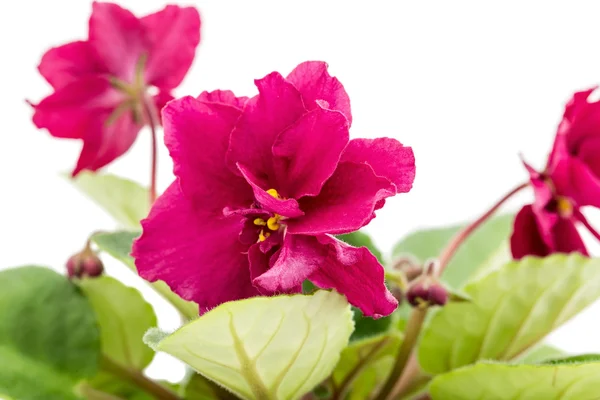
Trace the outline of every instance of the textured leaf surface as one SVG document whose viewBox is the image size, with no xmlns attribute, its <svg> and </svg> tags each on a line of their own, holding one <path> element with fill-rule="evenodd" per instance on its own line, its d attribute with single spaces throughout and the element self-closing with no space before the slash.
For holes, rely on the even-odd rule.
<svg viewBox="0 0 600 400">
<path fill-rule="evenodd" d="M 94 309 L 100 327 L 102 348 L 103 353 L 119 364 L 138 370 L 142 370 L 149 365 L 154 356 L 154 352 L 143 343 L 143 336 L 147 330 L 157 325 L 157 318 L 151 305 L 145 301 L 141 294 L 136 289 L 123 285 L 120 281 L 108 276 L 104 276 L 80 281 L 80 286 Z"/>
<path fill-rule="evenodd" d="M 125 264 L 128 268 L 137 273 L 133 258 L 130 256 L 133 240 L 139 236 L 140 232 L 119 231 L 112 233 L 102 233 L 94 235 L 92 239 L 99 249 L 105 252 Z M 158 281 L 153 283 L 148 283 L 159 293 L 179 310 L 181 314 L 189 319 L 194 318 L 198 315 L 198 307 L 195 303 L 186 301 L 171 291 L 167 284 L 162 281 Z"/>
<path fill-rule="evenodd" d="M 51 270 L 41 267 L 29 266 L 0 272 L 0 394 L 20 400 L 38 399 L 53 400 L 66 400 L 75 399 L 74 387 L 81 379 L 93 376 L 96 372 L 100 350 L 100 339 L 93 310 L 87 300 L 74 285 L 64 277 Z"/>
<path fill-rule="evenodd" d="M 389 373 L 393 364 L 394 359 L 401 341 L 399 334 L 389 334 L 360 341 L 356 341 L 342 351 L 340 359 L 337 364 L 332 375 L 333 391 L 337 396 L 337 398 L 346 398 L 346 395 L 351 394 L 351 397 L 359 393 L 362 394 L 374 392 L 374 388 L 378 385 L 382 383 Z"/>
<path fill-rule="evenodd" d="M 419 360 L 424 370 L 431 373 L 442 373 L 483 359 L 494 360 L 512 360 L 539 342 L 549 333 L 600 297 L 600 259 L 590 259 L 577 254 L 570 255 L 558 254 L 543 259 L 530 257 L 512 262 L 483 278 L 466 286 L 464 291 L 474 299 L 469 303 L 450 303 L 438 311 L 424 331 L 419 348 Z"/>
<path fill-rule="evenodd" d="M 338 361 L 341 350 L 347 345 L 353 326 L 350 308 L 344 297 L 334 292 L 320 291 L 310 296 L 300 295 L 265 298 L 261 297 L 223 304 L 184 326 L 173 334 L 165 336 L 150 330 L 145 340 L 158 351 L 164 351 L 183 361 L 205 376 L 227 388 L 244 399 L 277 400 L 297 399 L 312 389 L 330 374 Z"/>
<path fill-rule="evenodd" d="M 491 219 L 482 224 L 461 246 L 443 273 L 442 278 L 447 284 L 454 288 L 460 288 L 476 275 L 495 268 L 510 260 L 510 254 L 508 244 L 508 240 L 512 227 L 514 216 L 510 215 L 503 215 Z M 412 254 L 422 262 L 430 258 L 438 257 L 449 241 L 464 225 L 443 228 L 422 230 L 410 234 L 395 246 L 393 252 L 394 258 L 404 254 Z"/>
<path fill-rule="evenodd" d="M 506 400 L 592 400 L 598 398 L 600 391 L 600 363 L 552 365 L 508 365 L 482 363 L 453 371 L 436 377 L 430 385 L 430 393 L 433 400 L 471 400 L 475 399 Z"/>
<path fill-rule="evenodd" d="M 75 178 L 71 180 L 76 188 L 99 205 L 121 225 L 125 228 L 139 229 L 141 220 L 147 216 L 150 207 L 149 202 L 149 191 L 137 183 L 133 181 L 109 174 L 100 174 L 83 171 Z"/>
<path fill-rule="evenodd" d="M 516 359 L 519 363 L 526 364 L 531 364 L 543 362 L 548 360 L 561 358 L 566 357 L 565 352 L 553 346 L 545 344 L 537 346 L 524 354 L 523 356 Z"/>
</svg>

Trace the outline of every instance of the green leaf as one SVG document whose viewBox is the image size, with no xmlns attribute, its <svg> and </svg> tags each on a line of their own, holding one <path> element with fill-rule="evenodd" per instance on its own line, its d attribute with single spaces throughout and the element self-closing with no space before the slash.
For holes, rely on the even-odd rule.
<svg viewBox="0 0 600 400">
<path fill-rule="evenodd" d="M 49 269 L 32 266 L 5 270 L 0 273 L 0 394 L 23 400 L 35 399 L 54 400 L 69 400 L 78 398 L 73 391 L 75 386 L 81 379 L 93 376 L 97 370 L 100 348 L 100 339 L 93 310 L 87 300 L 74 285 L 64 277 Z"/>
<path fill-rule="evenodd" d="M 376 386 L 385 380 L 390 371 L 401 341 L 399 334 L 388 334 L 353 343 L 342 351 L 340 359 L 332 374 L 333 392 L 336 398 L 344 399 L 347 395 L 351 393 L 351 397 L 358 392 L 362 396 L 371 393 Z"/>
<path fill-rule="evenodd" d="M 384 263 L 384 260 L 381 252 L 374 243 L 371 237 L 365 233 L 360 231 L 335 236 L 339 239 L 355 247 L 366 247 L 370 250 L 372 254 L 376 256 L 380 263 Z"/>
<path fill-rule="evenodd" d="M 524 354 L 523 357 L 518 357 L 515 361 L 524 364 L 533 364 L 543 362 L 552 359 L 560 358 L 565 356 L 565 352 L 553 346 L 545 344 L 541 345 L 537 346 L 532 349 Z"/>
<path fill-rule="evenodd" d="M 503 215 L 492 218 L 485 222 L 463 243 L 446 268 L 442 276 L 443 281 L 453 288 L 460 288 L 475 276 L 496 268 L 511 260 L 508 245 L 508 238 L 512 229 L 513 215 Z M 438 257 L 449 241 L 464 225 L 418 231 L 409 235 L 396 245 L 393 251 L 394 258 L 404 254 L 412 254 L 422 262 L 430 258 Z"/>
<path fill-rule="evenodd" d="M 528 257 L 508 264 L 478 281 L 470 283 L 463 290 L 473 298 L 471 303 L 449 303 L 438 311 L 424 331 L 419 348 L 419 360 L 423 369 L 431 373 L 442 373 L 474 362 L 481 359 L 498 360 L 513 360 L 538 343 L 549 333 L 600 297 L 600 259 L 590 259 L 578 254 L 558 254 L 545 258 Z"/>
<path fill-rule="evenodd" d="M 101 334 L 102 352 L 115 362 L 133 369 L 142 370 L 149 365 L 154 356 L 154 352 L 143 343 L 143 336 L 147 330 L 157 325 L 157 318 L 151 305 L 145 301 L 141 294 L 136 289 L 123 285 L 120 281 L 108 276 L 80 280 L 79 284 L 95 311 L 100 329 Z"/>
<path fill-rule="evenodd" d="M 356 307 L 352 307 L 353 316 L 355 327 L 350 340 L 352 342 L 381 334 L 389 331 L 395 318 L 395 314 L 392 314 L 386 317 L 376 319 L 366 316 Z"/>
<path fill-rule="evenodd" d="M 600 354 L 584 354 L 580 355 L 572 356 L 547 360 L 542 363 L 545 364 L 556 365 L 571 364 L 575 364 L 588 363 L 595 362 L 600 363 Z"/>
<path fill-rule="evenodd" d="M 303 295 L 270 297 L 259 297 L 222 304 L 169 336 L 164 337 L 151 330 L 145 337 L 146 342 L 158 351 L 163 351 L 183 361 L 208 378 L 227 388 L 244 399 L 276 400 L 297 399 L 312 389 L 330 374 L 336 364 L 342 349 L 346 346 L 353 327 L 350 308 L 344 297 L 334 292 L 319 291 L 309 296 Z"/>
<path fill-rule="evenodd" d="M 597 399 L 600 392 L 600 363 L 561 365 L 508 365 L 488 363 L 480 363 L 437 376 L 430 385 L 430 394 L 433 400 L 464 400 L 483 399 L 506 400 L 522 399 L 539 400 L 587 400 Z"/>
<path fill-rule="evenodd" d="M 101 233 L 93 236 L 92 241 L 97 245 L 100 250 L 104 251 L 116 259 L 122 262 L 130 269 L 137 274 L 137 270 L 134 263 L 134 259 L 130 256 L 133 240 L 139 236 L 139 232 L 120 231 L 112 233 Z M 195 303 L 184 300 L 176 294 L 171 291 L 167 284 L 162 281 L 158 281 L 149 284 L 168 301 L 185 317 L 190 320 L 196 318 L 198 314 L 198 307 Z"/>
<path fill-rule="evenodd" d="M 206 378 L 199 374 L 193 374 L 190 378 L 185 386 L 184 393 L 184 398 L 192 400 L 237 400 L 238 397 L 210 381 Z"/>
<path fill-rule="evenodd" d="M 84 171 L 79 174 L 76 178 L 70 179 L 76 188 L 99 205 L 121 225 L 125 228 L 139 229 L 140 225 L 140 220 L 146 217 L 150 209 L 149 198 L 149 191 L 135 182 L 124 178 L 109 174 L 101 174 Z"/>
</svg>

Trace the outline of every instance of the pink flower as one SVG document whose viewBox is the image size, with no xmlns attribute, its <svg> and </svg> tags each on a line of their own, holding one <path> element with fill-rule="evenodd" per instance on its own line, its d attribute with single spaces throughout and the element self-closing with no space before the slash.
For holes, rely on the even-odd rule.
<svg viewBox="0 0 600 400">
<path fill-rule="evenodd" d="M 326 63 L 307 62 L 299 65 L 286 79 L 276 71 L 255 82 L 260 93 L 251 99 L 237 98 L 230 92 L 203 93 L 197 98 L 187 97 L 169 103 L 163 111 L 166 144 L 174 161 L 176 180 L 155 203 L 148 218 L 143 221 L 143 234 L 134 244 L 133 252 L 140 275 L 150 281 L 163 280 L 183 298 L 197 302 L 202 312 L 224 302 L 264 294 L 301 292 L 302 281 L 308 279 L 321 288 L 334 288 L 367 315 L 377 317 L 390 314 L 398 303 L 384 285 L 384 269 L 366 248 L 353 248 L 330 235 L 354 232 L 367 224 L 388 197 L 410 190 L 415 174 L 414 156 L 411 149 L 390 138 L 348 140 L 351 118 L 349 98 L 340 82 L 328 74 Z"/>
<path fill-rule="evenodd" d="M 84 140 L 83 148 L 73 175 L 84 169 L 96 170 L 106 165 L 127 151 L 135 140 L 140 129 L 148 122 L 153 110 L 162 108 L 166 102 L 172 99 L 171 90 L 179 85 L 191 65 L 200 37 L 200 21 L 198 13 L 194 8 L 184 8 L 169 6 L 159 12 L 140 18 L 115 4 L 94 2 L 89 25 L 89 40 L 72 42 L 52 49 L 45 53 L 38 68 L 43 77 L 52 85 L 54 92 L 36 105 L 33 120 L 38 128 L 46 128 L 54 137 Z M 150 94 L 148 89 L 154 87 L 156 94 Z"/>
<path fill-rule="evenodd" d="M 588 90 L 575 93 L 566 107 L 563 119 L 559 126 L 554 145 L 548 164 L 548 172 L 558 192 L 570 198 L 580 206 L 589 206 L 600 207 L 600 101 L 589 102 L 588 98 L 595 89 L 595 87 Z"/>
</svg>

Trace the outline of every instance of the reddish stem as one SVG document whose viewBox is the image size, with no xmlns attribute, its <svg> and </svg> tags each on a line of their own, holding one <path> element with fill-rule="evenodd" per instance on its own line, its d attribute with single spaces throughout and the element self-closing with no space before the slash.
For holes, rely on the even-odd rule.
<svg viewBox="0 0 600 400">
<path fill-rule="evenodd" d="M 144 100 L 142 104 L 143 104 L 143 109 L 151 131 L 151 144 L 152 148 L 151 153 L 151 167 L 150 190 L 149 189 L 150 197 L 150 206 L 154 203 L 157 197 L 156 180 L 157 182 L 157 138 L 155 120 L 155 115 L 156 113 L 152 104 L 150 104 L 148 100 Z"/>
<path fill-rule="evenodd" d="M 594 229 L 585 217 L 580 211 L 576 211 L 576 217 L 588 230 L 596 239 L 600 240 L 600 233 Z"/>
<path fill-rule="evenodd" d="M 526 182 L 519 185 L 509 192 L 495 203 L 490 209 L 476 220 L 465 227 L 454 236 L 449 244 L 445 248 L 439 257 L 439 266 L 437 274 L 441 275 L 458 249 L 463 242 L 484 222 L 502 206 L 507 200 L 520 191 L 528 186 L 530 182 Z"/>
</svg>

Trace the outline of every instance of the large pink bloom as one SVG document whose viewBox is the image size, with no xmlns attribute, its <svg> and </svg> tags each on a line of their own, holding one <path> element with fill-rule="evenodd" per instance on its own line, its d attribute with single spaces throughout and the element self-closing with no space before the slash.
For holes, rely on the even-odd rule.
<svg viewBox="0 0 600 400">
<path fill-rule="evenodd" d="M 301 283 L 307 278 L 321 288 L 334 288 L 367 315 L 377 317 L 390 314 L 398 304 L 384 285 L 384 269 L 366 248 L 353 248 L 330 235 L 356 231 L 366 225 L 388 197 L 410 190 L 415 174 L 413 151 L 392 138 L 348 140 L 351 117 L 349 99 L 340 82 L 328 74 L 326 63 L 307 62 L 300 65 L 286 78 L 275 72 L 255 82 L 260 93 L 251 99 L 237 98 L 230 92 L 203 93 L 199 98 L 188 97 L 169 103 L 163 111 L 166 144 L 174 161 L 176 180 L 156 202 L 148 218 L 143 221 L 143 235 L 135 242 L 133 252 L 140 275 L 150 281 L 163 280 L 183 298 L 197 302 L 202 312 L 223 302 L 264 294 L 301 292 Z"/>
<path fill-rule="evenodd" d="M 83 148 L 73 175 L 84 169 L 96 170 L 106 165 L 127 151 L 135 140 L 139 131 L 150 119 L 144 108 L 160 110 L 165 103 L 172 99 L 170 91 L 180 84 L 192 63 L 200 37 L 200 19 L 196 9 L 168 6 L 161 11 L 141 18 L 115 4 L 94 2 L 89 25 L 89 40 L 72 42 L 52 49 L 45 53 L 38 68 L 43 77 L 53 86 L 54 92 L 36 105 L 33 120 L 38 128 L 46 128 L 54 137 L 84 140 Z M 152 86 L 157 92 L 152 95 L 147 92 Z"/>
</svg>

